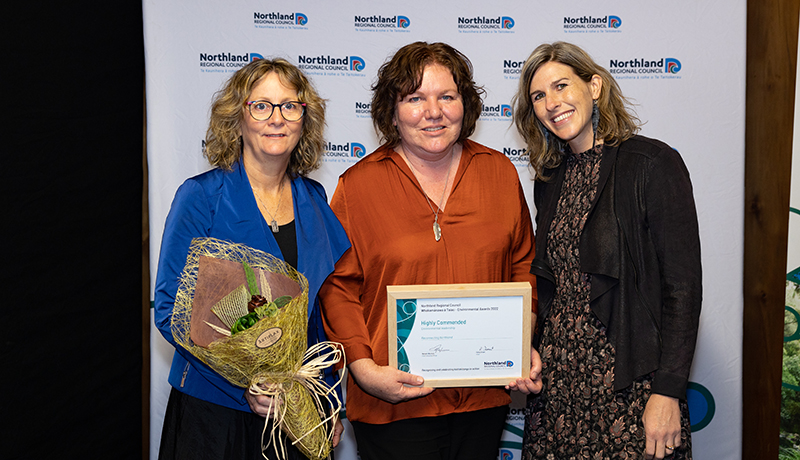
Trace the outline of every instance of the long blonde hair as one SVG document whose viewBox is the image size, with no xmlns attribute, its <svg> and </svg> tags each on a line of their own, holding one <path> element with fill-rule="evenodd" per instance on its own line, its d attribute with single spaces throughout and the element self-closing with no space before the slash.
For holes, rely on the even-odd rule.
<svg viewBox="0 0 800 460">
<path fill-rule="evenodd" d="M 580 79 L 588 83 L 595 74 L 602 78 L 601 92 L 597 102 L 600 117 L 596 137 L 603 140 L 604 144 L 614 146 L 630 138 L 639 131 L 640 121 L 633 111 L 631 104 L 622 94 L 617 82 L 607 70 L 599 65 L 580 47 L 566 42 L 555 42 L 551 44 L 540 44 L 527 59 L 521 72 L 518 90 L 512 101 L 514 108 L 514 122 L 520 134 L 526 142 L 531 165 L 535 172 L 535 179 L 546 180 L 544 169 L 557 167 L 560 163 L 566 144 L 547 130 L 535 115 L 530 93 L 530 85 L 536 71 L 547 62 L 556 62 L 570 66 Z"/>
</svg>

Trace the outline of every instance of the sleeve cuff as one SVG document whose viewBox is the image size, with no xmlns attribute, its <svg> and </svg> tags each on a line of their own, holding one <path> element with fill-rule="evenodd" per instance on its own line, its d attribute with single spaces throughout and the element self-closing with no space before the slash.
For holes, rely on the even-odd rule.
<svg viewBox="0 0 800 460">
<path fill-rule="evenodd" d="M 370 347 L 366 345 L 362 344 L 356 344 L 354 345 L 345 347 L 345 353 L 348 364 L 358 360 L 366 358 L 374 360 L 372 351 Z"/>
<path fill-rule="evenodd" d="M 655 374 L 652 384 L 651 391 L 654 393 L 672 397 L 682 400 L 686 400 L 686 393 L 688 382 L 688 380 L 680 375 L 659 370 Z"/>
</svg>

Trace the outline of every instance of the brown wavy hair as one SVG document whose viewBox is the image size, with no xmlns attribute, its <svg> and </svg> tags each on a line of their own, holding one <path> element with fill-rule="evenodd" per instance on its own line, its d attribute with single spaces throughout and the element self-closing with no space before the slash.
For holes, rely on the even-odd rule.
<svg viewBox="0 0 800 460">
<path fill-rule="evenodd" d="M 223 88 L 215 94 L 212 102 L 209 126 L 207 130 L 204 154 L 212 166 L 229 170 L 242 155 L 242 142 L 241 129 L 244 118 L 250 116 L 246 103 L 253 89 L 262 77 L 271 72 L 276 73 L 283 84 L 297 91 L 299 101 L 306 103 L 301 136 L 291 155 L 287 171 L 291 176 L 306 175 L 319 167 L 324 150 L 325 102 L 319 95 L 302 71 L 283 58 L 270 59 L 259 59 L 249 63 L 237 71 L 227 82 Z"/>
<path fill-rule="evenodd" d="M 401 47 L 378 71 L 377 80 L 371 88 L 373 92 L 371 106 L 371 113 L 375 129 L 381 134 L 382 142 L 394 147 L 400 143 L 400 135 L 393 122 L 398 101 L 404 97 L 414 92 L 421 86 L 425 67 L 434 64 L 441 65 L 450 70 L 463 102 L 464 112 L 460 135 L 456 142 L 462 142 L 473 134 L 482 110 L 482 97 L 485 91 L 473 81 L 473 68 L 469 58 L 448 44 L 442 43 L 430 43 L 419 41 Z"/>
<path fill-rule="evenodd" d="M 514 108 L 514 121 L 520 134 L 526 142 L 531 165 L 535 172 L 536 179 L 545 180 L 544 169 L 558 167 L 567 145 L 556 136 L 549 132 L 536 117 L 530 95 L 530 85 L 536 71 L 547 62 L 556 62 L 570 66 L 580 79 L 588 83 L 595 74 L 602 78 L 601 92 L 597 101 L 600 117 L 596 138 L 603 140 L 604 144 L 614 146 L 630 138 L 638 132 L 641 123 L 633 110 L 630 101 L 622 95 L 621 89 L 611 74 L 604 68 L 599 65 L 581 48 L 572 44 L 558 41 L 551 44 L 543 44 L 538 46 L 527 59 L 522 69 L 517 93 L 512 100 Z"/>
</svg>

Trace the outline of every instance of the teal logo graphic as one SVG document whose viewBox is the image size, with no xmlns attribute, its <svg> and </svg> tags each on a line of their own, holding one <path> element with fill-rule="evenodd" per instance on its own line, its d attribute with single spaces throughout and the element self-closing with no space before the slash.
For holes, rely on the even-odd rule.
<svg viewBox="0 0 800 460">
<path fill-rule="evenodd" d="M 689 382 L 687 388 L 687 401 L 689 408 L 691 424 L 691 431 L 696 432 L 701 430 L 707 426 L 713 419 L 715 412 L 715 402 L 712 394 L 707 388 L 700 384 L 693 382 Z"/>
<path fill-rule="evenodd" d="M 409 372 L 410 368 L 408 357 L 404 347 L 405 343 L 409 336 L 412 330 L 414 325 L 417 306 L 416 300 L 412 299 L 398 299 L 396 311 L 397 321 L 397 351 L 398 369 L 402 371 Z"/>
</svg>

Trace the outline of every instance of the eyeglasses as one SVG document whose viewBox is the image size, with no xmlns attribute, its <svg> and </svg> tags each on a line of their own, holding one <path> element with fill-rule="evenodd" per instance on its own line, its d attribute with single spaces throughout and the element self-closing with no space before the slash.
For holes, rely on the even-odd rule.
<svg viewBox="0 0 800 460">
<path fill-rule="evenodd" d="M 250 101 L 246 104 L 252 117 L 258 121 L 263 121 L 267 120 L 272 116 L 275 107 L 278 107 L 282 117 L 287 121 L 298 121 L 303 117 L 306 104 L 298 101 L 290 101 L 279 104 L 274 104 L 268 101 L 260 100 L 255 101 Z"/>
</svg>

